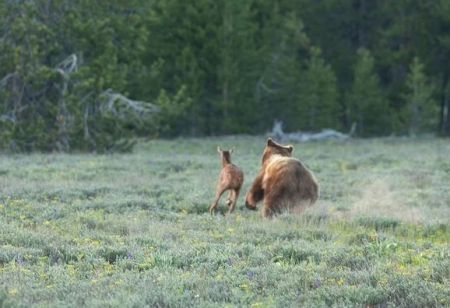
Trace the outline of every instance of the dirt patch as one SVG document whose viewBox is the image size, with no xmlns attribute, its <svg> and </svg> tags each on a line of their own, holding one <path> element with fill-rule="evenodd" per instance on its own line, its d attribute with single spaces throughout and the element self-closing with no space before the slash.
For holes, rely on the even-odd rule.
<svg viewBox="0 0 450 308">
<path fill-rule="evenodd" d="M 376 217 L 383 217 L 396 219 L 409 222 L 423 222 L 425 217 L 421 209 L 410 207 L 403 203 L 396 195 L 386 180 L 379 179 L 367 184 L 360 186 L 358 195 L 351 201 L 351 208 L 345 214 L 349 219 L 363 216 Z"/>
</svg>

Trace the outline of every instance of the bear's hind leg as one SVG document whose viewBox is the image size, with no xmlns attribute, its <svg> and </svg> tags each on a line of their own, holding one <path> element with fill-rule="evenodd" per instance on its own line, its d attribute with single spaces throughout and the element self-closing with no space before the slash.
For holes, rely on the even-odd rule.
<svg viewBox="0 0 450 308">
<path fill-rule="evenodd" d="M 264 218 L 272 218 L 274 214 L 270 207 L 269 207 L 265 205 L 264 206 L 261 210 L 261 216 Z"/>
<path fill-rule="evenodd" d="M 280 213 L 283 207 L 283 206 L 279 203 L 284 201 L 283 191 L 273 191 L 272 189 L 271 193 L 265 195 L 264 198 L 264 205 L 261 212 L 262 216 L 266 218 L 270 218 Z"/>
</svg>

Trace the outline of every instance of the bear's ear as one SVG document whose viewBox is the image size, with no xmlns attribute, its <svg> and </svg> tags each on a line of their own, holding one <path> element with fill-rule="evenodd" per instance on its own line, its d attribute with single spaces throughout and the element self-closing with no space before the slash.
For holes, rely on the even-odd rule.
<svg viewBox="0 0 450 308">
<path fill-rule="evenodd" d="M 267 141 L 267 146 L 275 146 L 276 145 L 272 138 L 269 137 Z"/>
<path fill-rule="evenodd" d="M 293 152 L 293 146 L 292 145 L 288 145 L 287 148 L 290 154 L 291 153 Z"/>
<path fill-rule="evenodd" d="M 222 152 L 222 151 L 220 147 L 221 146 L 217 146 L 217 151 L 220 155 Z"/>
</svg>

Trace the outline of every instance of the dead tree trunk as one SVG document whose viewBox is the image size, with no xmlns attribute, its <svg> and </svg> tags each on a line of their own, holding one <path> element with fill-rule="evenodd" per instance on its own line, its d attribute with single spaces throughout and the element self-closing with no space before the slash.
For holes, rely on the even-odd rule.
<svg viewBox="0 0 450 308">
<path fill-rule="evenodd" d="M 440 117 L 439 126 L 440 133 L 444 136 L 450 136 L 450 101 L 449 93 L 450 91 L 450 87 L 448 83 L 448 79 L 449 79 L 448 73 L 445 73 L 443 80 L 442 90 L 441 103 Z"/>
</svg>

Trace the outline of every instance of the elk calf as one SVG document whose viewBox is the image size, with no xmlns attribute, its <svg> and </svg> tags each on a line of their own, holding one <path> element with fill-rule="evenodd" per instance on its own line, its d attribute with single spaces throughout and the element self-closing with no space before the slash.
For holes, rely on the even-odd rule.
<svg viewBox="0 0 450 308">
<path fill-rule="evenodd" d="M 225 191 L 229 190 L 229 194 L 226 203 L 228 207 L 228 214 L 232 213 L 235 209 L 236 203 L 238 197 L 243 183 L 244 177 L 243 173 L 240 168 L 235 165 L 231 163 L 231 153 L 233 152 L 233 148 L 229 151 L 223 150 L 219 147 L 217 149 L 221 157 L 222 163 L 222 169 L 219 176 L 219 180 L 218 184 L 215 198 L 213 204 L 210 206 L 209 211 L 212 215 L 216 209 L 220 198 Z"/>
</svg>

